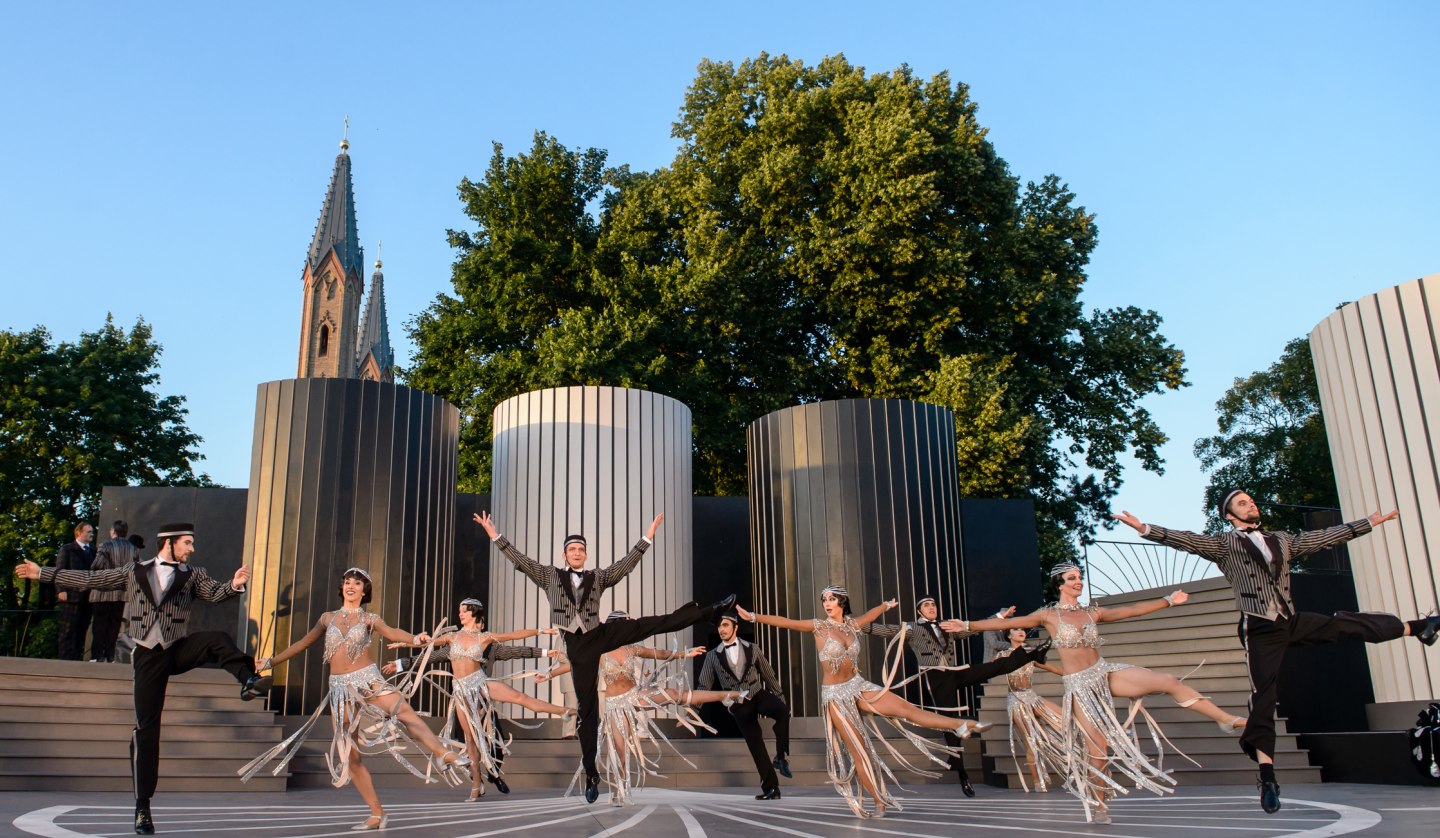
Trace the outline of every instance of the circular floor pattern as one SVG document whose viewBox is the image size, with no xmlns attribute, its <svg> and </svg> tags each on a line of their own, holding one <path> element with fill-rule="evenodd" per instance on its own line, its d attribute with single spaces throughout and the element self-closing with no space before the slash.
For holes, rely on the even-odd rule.
<svg viewBox="0 0 1440 838">
<path fill-rule="evenodd" d="M 765 803 L 739 794 L 644 788 L 633 805 L 617 808 L 600 803 L 592 806 L 544 792 L 521 792 L 504 799 L 493 796 L 478 803 L 389 803 L 386 837 L 398 834 L 442 838 L 607 838 L 614 835 L 701 838 L 756 838 L 764 836 L 799 838 L 834 838 L 838 836 L 949 838 L 956 836 L 1059 836 L 1095 834 L 1119 838 L 1316 838 L 1359 832 L 1380 823 L 1380 814 L 1366 809 L 1312 800 L 1285 799 L 1283 811 L 1269 817 L 1258 811 L 1253 795 L 1182 795 L 1160 799 L 1124 798 L 1112 804 L 1112 826 L 1086 825 L 1075 801 L 1058 795 L 983 797 L 972 800 L 917 796 L 904 799 L 904 808 L 878 820 L 856 820 L 838 798 L 819 789 Z M 315 838 L 358 835 L 350 828 L 364 819 L 364 807 L 356 804 L 320 805 L 298 802 L 294 804 L 204 807 L 155 805 L 154 812 L 160 835 L 260 838 Z M 132 835 L 129 807 L 75 804 L 53 806 L 27 812 L 12 822 L 20 832 L 52 838 Z"/>
</svg>

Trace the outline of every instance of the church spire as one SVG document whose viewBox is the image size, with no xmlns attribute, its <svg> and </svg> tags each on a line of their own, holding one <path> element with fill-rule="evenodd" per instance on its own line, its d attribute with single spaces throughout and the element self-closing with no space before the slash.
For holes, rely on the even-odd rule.
<svg viewBox="0 0 1440 838">
<path fill-rule="evenodd" d="M 357 344 L 357 369 L 360 378 L 389 382 L 393 380 L 394 355 L 389 341 L 383 282 L 382 262 L 378 257 L 375 262 L 364 315 Z"/>
<path fill-rule="evenodd" d="M 355 349 L 358 342 L 364 277 L 364 256 L 358 236 L 350 158 L 348 154 L 348 117 L 345 138 L 342 143 L 302 272 L 304 295 L 297 376 L 302 378 L 315 377 L 352 378 L 357 376 Z"/>
<path fill-rule="evenodd" d="M 344 271 L 358 279 L 363 277 L 364 257 L 358 238 L 348 139 L 342 142 L 308 255 L 307 262 L 312 272 L 317 272 L 323 260 L 333 249 Z M 348 117 L 346 134 L 348 138 Z"/>
</svg>

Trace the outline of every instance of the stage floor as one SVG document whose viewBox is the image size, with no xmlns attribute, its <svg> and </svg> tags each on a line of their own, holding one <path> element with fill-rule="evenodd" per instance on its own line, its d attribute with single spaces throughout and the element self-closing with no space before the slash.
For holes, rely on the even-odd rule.
<svg viewBox="0 0 1440 838">
<path fill-rule="evenodd" d="M 1184 788 L 1165 799 L 1133 792 L 1114 802 L 1112 826 L 1086 826 L 1079 804 L 1063 793 L 1033 794 L 981 786 L 975 799 L 960 797 L 957 787 L 919 787 L 914 794 L 901 794 L 904 811 L 891 811 L 884 820 L 856 820 L 829 787 L 788 787 L 781 801 L 756 802 L 753 790 L 731 789 L 700 791 L 641 789 L 634 805 L 616 808 L 601 802 L 588 806 L 579 798 L 561 799 L 559 790 L 524 790 L 505 796 L 492 791 L 475 804 L 459 802 L 465 792 L 433 788 L 402 792 L 381 789 L 390 818 L 386 834 L 449 838 L 531 834 L 545 838 L 601 838 L 621 834 L 638 838 L 787 836 L 825 838 L 840 836 L 1047 836 L 1089 834 L 1128 838 L 1237 838 L 1361 835 L 1371 838 L 1410 838 L 1440 834 L 1440 789 L 1405 786 L 1326 784 L 1285 787 L 1281 812 L 1268 816 L 1259 810 L 1256 796 L 1233 786 Z M 349 829 L 367 813 L 353 788 L 246 794 L 161 794 L 153 810 L 160 835 L 195 835 L 210 838 L 288 838 L 355 835 Z M 28 793 L 0 792 L 0 833 L 64 838 L 131 835 L 132 802 L 121 794 Z"/>
</svg>

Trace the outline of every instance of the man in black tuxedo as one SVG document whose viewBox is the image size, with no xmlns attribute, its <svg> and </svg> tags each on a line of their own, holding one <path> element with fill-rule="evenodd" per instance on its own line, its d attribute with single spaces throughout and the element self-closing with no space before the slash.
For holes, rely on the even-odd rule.
<svg viewBox="0 0 1440 838">
<path fill-rule="evenodd" d="M 115 648 L 124 609 L 124 590 L 107 591 L 91 590 L 88 595 L 92 616 L 91 662 L 111 662 L 115 660 Z M 95 572 L 120 568 L 139 560 L 139 549 L 129 538 L 128 523 L 124 520 L 115 520 L 110 527 L 110 538 L 98 548 L 94 561 L 89 569 Z"/>
<path fill-rule="evenodd" d="M 86 590 L 74 588 L 61 588 L 57 593 L 60 610 L 60 620 L 58 638 L 58 658 L 64 660 L 82 660 L 86 633 L 90 625 L 92 613 Z M 86 521 L 74 527 L 74 540 L 63 544 L 57 552 L 55 566 L 57 570 L 89 571 L 95 558 L 94 539 L 94 527 Z"/>
<path fill-rule="evenodd" d="M 707 653 L 697 683 L 698 690 L 715 690 L 717 680 L 722 691 L 747 690 L 745 698 L 731 705 L 729 709 L 745 739 L 760 778 L 762 793 L 755 799 L 766 800 L 780 799 L 781 795 L 776 770 L 788 778 L 792 776 L 788 763 L 790 710 L 770 662 L 756 645 L 737 637 L 739 619 L 736 612 L 730 611 L 722 615 L 717 626 L 721 644 Z M 776 755 L 773 761 L 769 758 L 758 719 L 762 715 L 774 720 Z"/>
<path fill-rule="evenodd" d="M 230 636 L 220 631 L 188 633 L 188 621 L 194 601 L 220 602 L 242 594 L 251 572 L 242 565 L 228 583 L 216 581 L 201 568 L 187 564 L 194 551 L 194 529 L 192 524 L 166 524 L 157 535 L 158 555 L 152 559 L 105 571 L 57 570 L 26 561 L 15 567 L 15 576 L 82 590 L 125 590 L 124 632 L 137 644 L 133 656 L 136 725 L 131 744 L 131 762 L 136 801 L 134 828 L 138 834 L 153 834 L 155 829 L 149 805 L 158 781 L 161 723 L 169 678 L 203 665 L 216 662 L 242 684 L 241 697 L 246 700 L 266 695 L 272 679 L 258 676 L 253 658 L 239 649 Z"/>
</svg>

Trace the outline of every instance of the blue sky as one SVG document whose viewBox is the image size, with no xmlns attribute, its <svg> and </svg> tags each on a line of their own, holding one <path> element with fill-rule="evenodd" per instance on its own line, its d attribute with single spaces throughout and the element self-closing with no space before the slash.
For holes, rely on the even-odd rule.
<svg viewBox="0 0 1440 838">
<path fill-rule="evenodd" d="M 1098 218 L 1100 237 L 1083 297 L 1090 308 L 1132 304 L 1160 312 L 1165 335 L 1186 352 L 1191 387 L 1146 403 L 1170 437 L 1164 478 L 1132 468 L 1117 504 L 1153 521 L 1198 529 L 1203 478 L 1191 453 L 1194 439 L 1214 432 L 1214 403 L 1233 380 L 1272 363 L 1288 339 L 1306 334 L 1338 304 L 1439 270 L 1440 71 L 1433 55 L 1440 14 L 1431 3 L 784 3 L 765 3 L 251 3 L 10 3 L 0 13 L 0 72 L 6 91 L 0 113 L 0 329 L 48 327 L 62 340 L 98 326 L 109 311 L 125 326 L 144 315 L 164 346 L 161 390 L 187 396 L 191 427 L 204 437 L 202 468 L 227 486 L 247 484 L 256 383 L 295 375 L 303 262 L 348 114 L 359 224 L 369 260 L 382 239 L 389 316 L 402 365 L 412 352 L 402 326 L 450 284 L 445 229 L 467 225 L 454 191 L 461 177 L 482 177 L 494 141 L 520 151 L 541 128 L 568 145 L 605 148 L 612 162 L 646 170 L 668 164 L 676 148 L 669 130 L 700 59 L 739 61 L 765 51 L 814 62 L 837 52 L 877 73 L 908 64 L 925 77 L 943 70 L 968 86 L 998 151 L 1022 180 L 1057 173 Z"/>
</svg>

